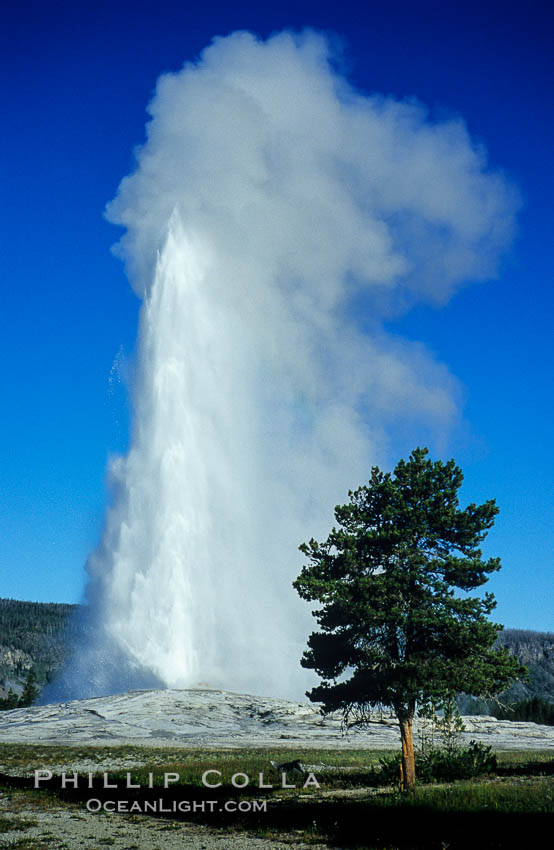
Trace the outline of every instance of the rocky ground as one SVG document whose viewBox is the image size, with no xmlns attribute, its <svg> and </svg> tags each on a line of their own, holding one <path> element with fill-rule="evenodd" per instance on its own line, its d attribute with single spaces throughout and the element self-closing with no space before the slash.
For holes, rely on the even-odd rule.
<svg viewBox="0 0 554 850">
<path fill-rule="evenodd" d="M 72 745 L 100 745 L 137 744 L 145 746 L 218 747 L 290 747 L 395 749 L 400 739 L 395 718 L 377 715 L 368 727 L 342 733 L 340 715 L 322 716 L 317 707 L 310 704 L 202 688 L 182 690 L 149 690 L 0 712 L 0 743 L 46 743 Z M 524 749 L 533 750 L 554 748 L 554 727 L 521 722 L 500 721 L 488 716 L 464 716 L 465 730 L 461 742 L 481 741 L 497 749 Z"/>
<path fill-rule="evenodd" d="M 21 796 L 16 803 L 5 795 L 0 794 L 0 821 L 4 820 L 4 827 L 10 824 L 17 827 L 0 834 L 0 848 L 18 850 L 22 840 L 27 842 L 26 847 L 48 850 L 99 850 L 107 845 L 118 850 L 180 850 L 187 848 L 194 850 L 290 850 L 292 845 L 296 848 L 308 847 L 312 850 L 323 850 L 327 845 L 304 842 L 301 835 L 296 834 L 284 835 L 281 840 L 273 838 L 259 838 L 246 833 L 215 830 L 201 825 L 136 816 L 88 812 L 81 807 L 49 802 L 48 808 L 41 807 Z"/>
</svg>

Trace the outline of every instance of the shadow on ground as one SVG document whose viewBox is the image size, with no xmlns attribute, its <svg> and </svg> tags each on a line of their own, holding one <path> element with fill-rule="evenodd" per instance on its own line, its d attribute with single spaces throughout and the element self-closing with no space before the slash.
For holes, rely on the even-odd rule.
<svg viewBox="0 0 554 850">
<path fill-rule="evenodd" d="M 81 778 L 82 787 L 61 789 L 60 777 L 55 777 L 33 793 L 38 795 L 48 794 L 72 803 L 90 800 L 138 802 L 143 809 L 146 802 L 159 805 L 160 800 L 166 812 L 183 800 L 198 804 L 215 801 L 215 805 L 203 811 L 157 815 L 221 828 L 244 830 L 251 832 L 301 832 L 304 836 L 326 841 L 330 847 L 411 850 L 505 850 L 522 850 L 535 836 L 549 834 L 552 827 L 552 816 L 545 812 L 519 813 L 488 811 L 447 812 L 416 802 L 403 803 L 403 796 L 396 792 L 372 795 L 362 799 L 327 798 L 308 799 L 264 797 L 263 792 L 248 788 L 248 799 L 268 799 L 267 811 L 229 812 L 224 810 L 224 803 L 231 799 L 240 802 L 239 792 L 230 786 L 209 790 L 190 785 L 133 789 L 121 786 L 117 789 L 104 789 L 99 780 L 89 789 L 86 778 Z M 33 790 L 33 779 L 0 775 L 0 788 Z"/>
</svg>

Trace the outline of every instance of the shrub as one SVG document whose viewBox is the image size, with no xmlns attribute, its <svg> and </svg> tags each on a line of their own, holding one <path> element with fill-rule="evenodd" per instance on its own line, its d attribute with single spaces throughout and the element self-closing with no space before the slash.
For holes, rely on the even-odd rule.
<svg viewBox="0 0 554 850">
<path fill-rule="evenodd" d="M 446 781 L 470 778 L 494 773 L 497 766 L 496 756 L 492 751 L 491 747 L 472 740 L 467 747 L 427 749 L 423 752 L 417 752 L 415 756 L 416 768 L 416 775 L 421 782 Z M 378 775 L 383 784 L 394 784 L 399 782 L 401 759 L 400 754 L 380 759 L 379 763 L 381 768 Z"/>
</svg>

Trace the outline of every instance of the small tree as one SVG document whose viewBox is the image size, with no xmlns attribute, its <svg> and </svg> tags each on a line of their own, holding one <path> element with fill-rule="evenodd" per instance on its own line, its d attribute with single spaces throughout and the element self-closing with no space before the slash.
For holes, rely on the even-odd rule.
<svg viewBox="0 0 554 850">
<path fill-rule="evenodd" d="M 19 699 L 17 694 L 10 688 L 6 697 L 0 700 L 0 710 L 10 710 L 19 707 Z"/>
<path fill-rule="evenodd" d="M 346 722 L 366 723 L 373 707 L 381 704 L 394 709 L 401 731 L 404 788 L 414 787 L 415 773 L 412 727 L 416 706 L 432 701 L 438 709 L 461 691 L 474 695 L 498 693 L 526 670 L 504 649 L 492 649 L 501 626 L 486 619 L 497 603 L 489 592 L 482 598 L 463 597 L 454 590 L 469 591 L 486 583 L 488 574 L 501 568 L 499 558 L 483 560 L 479 545 L 492 525 L 498 510 L 494 500 L 460 509 L 457 495 L 464 476 L 453 460 L 446 463 L 429 461 L 427 449 L 417 449 L 398 463 L 392 475 L 373 467 L 369 484 L 349 493 L 350 503 L 334 508 L 337 525 L 323 544 L 312 539 L 299 548 L 310 559 L 293 585 L 302 598 L 322 604 L 314 614 L 322 631 L 311 633 L 301 664 L 316 671 L 323 681 L 306 695 L 313 701 L 322 703 L 324 711 L 343 710 Z"/>
<path fill-rule="evenodd" d="M 19 707 L 24 707 L 31 706 L 37 698 L 40 692 L 36 684 L 36 677 L 33 671 L 31 670 L 28 675 L 26 681 L 22 694 L 19 700 Z"/>
</svg>

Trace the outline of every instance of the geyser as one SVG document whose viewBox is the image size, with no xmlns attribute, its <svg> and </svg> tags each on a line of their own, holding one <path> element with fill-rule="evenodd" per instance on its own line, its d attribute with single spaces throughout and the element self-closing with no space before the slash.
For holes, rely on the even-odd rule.
<svg viewBox="0 0 554 850">
<path fill-rule="evenodd" d="M 367 476 L 371 462 L 387 455 L 387 429 L 399 420 L 414 423 L 414 434 L 445 430 L 457 415 L 456 382 L 421 346 L 386 335 L 381 320 L 419 300 L 441 304 L 464 282 L 492 276 L 513 229 L 515 196 L 500 176 L 488 171 L 483 151 L 473 145 L 460 119 L 434 124 L 419 104 L 359 94 L 335 69 L 327 39 L 312 32 L 279 34 L 264 42 L 243 31 L 214 41 L 196 62 L 158 79 L 145 144 L 138 150 L 136 172 L 123 180 L 107 217 L 126 229 L 118 247 L 136 292 L 142 297 L 131 450 L 110 465 L 113 494 L 101 543 L 88 562 L 89 633 L 60 685 L 64 695 L 83 696 L 160 683 L 172 687 L 198 683 L 282 696 L 301 697 L 305 675 L 298 663 L 312 621 L 289 584 L 299 569 L 298 543 L 327 531 L 333 505 Z"/>
</svg>

